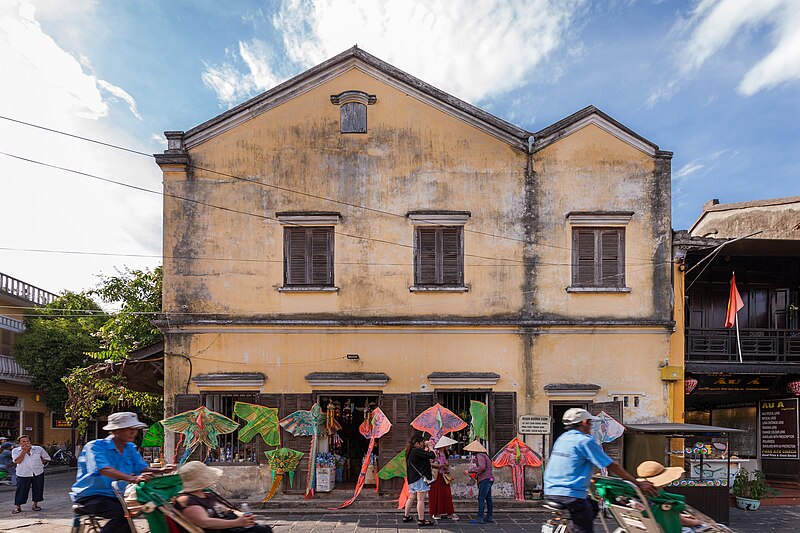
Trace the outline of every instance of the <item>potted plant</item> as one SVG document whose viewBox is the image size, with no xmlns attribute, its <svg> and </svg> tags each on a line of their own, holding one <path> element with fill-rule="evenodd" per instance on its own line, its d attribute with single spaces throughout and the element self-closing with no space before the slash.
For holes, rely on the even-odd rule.
<svg viewBox="0 0 800 533">
<path fill-rule="evenodd" d="M 736 500 L 737 507 L 744 510 L 756 510 L 760 507 L 761 501 L 778 494 L 778 492 L 767 484 L 763 472 L 759 470 L 754 470 L 751 476 L 747 469 L 741 468 L 737 473 L 734 479 L 732 493 Z"/>
</svg>

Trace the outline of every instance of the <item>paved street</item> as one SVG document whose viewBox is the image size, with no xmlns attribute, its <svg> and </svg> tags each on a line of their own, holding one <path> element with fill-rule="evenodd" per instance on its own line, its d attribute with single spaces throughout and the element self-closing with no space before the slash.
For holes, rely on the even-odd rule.
<svg viewBox="0 0 800 533">
<path fill-rule="evenodd" d="M 403 524 L 399 513 L 368 513 L 363 508 L 347 512 L 316 512 L 308 510 L 280 513 L 271 512 L 263 514 L 263 520 L 274 527 L 276 533 L 351 533 L 381 532 L 417 529 L 415 523 Z M 11 515 L 13 507 L 13 488 L 0 486 L 0 532 L 48 533 L 69 530 L 71 506 L 67 493 L 74 478 L 74 473 L 62 473 L 47 476 L 45 499 L 42 512 L 32 512 L 28 503 L 23 514 Z M 739 533 L 796 532 L 800 523 L 800 506 L 787 507 L 764 507 L 755 513 L 746 513 L 737 509 L 731 509 L 731 526 Z M 480 526 L 467 524 L 471 515 L 462 512 L 459 522 L 440 520 L 435 528 L 426 528 L 427 531 L 468 532 L 488 531 L 498 533 L 528 531 L 538 532 L 545 517 L 541 512 L 514 511 L 505 513 L 498 513 L 495 524 Z M 137 520 L 139 532 L 147 532 L 145 520 Z M 602 531 L 598 520 L 597 531 Z"/>
</svg>

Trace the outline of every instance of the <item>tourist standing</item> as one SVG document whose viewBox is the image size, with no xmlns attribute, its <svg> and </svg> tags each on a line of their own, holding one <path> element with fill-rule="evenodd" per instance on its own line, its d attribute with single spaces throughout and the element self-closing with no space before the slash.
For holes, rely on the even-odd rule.
<svg viewBox="0 0 800 533">
<path fill-rule="evenodd" d="M 453 479 L 449 468 L 449 447 L 458 442 L 446 436 L 442 436 L 435 444 L 434 449 L 435 456 L 433 467 L 436 471 L 433 482 L 430 487 L 429 502 L 430 514 L 433 519 L 449 519 L 458 520 L 458 516 L 454 512 L 450 483 Z"/>
<path fill-rule="evenodd" d="M 21 435 L 18 440 L 19 447 L 12 449 L 12 458 L 16 466 L 17 484 L 15 496 L 15 508 L 11 514 L 16 514 L 22 512 L 21 506 L 27 502 L 29 493 L 32 489 L 32 511 L 41 511 L 39 504 L 43 500 L 44 484 L 44 466 L 52 459 L 41 446 L 33 445 L 28 435 Z"/>
<path fill-rule="evenodd" d="M 492 486 L 494 481 L 492 463 L 486 449 L 478 440 L 475 440 L 463 449 L 463 450 L 475 453 L 474 462 L 468 469 L 468 474 L 474 474 L 476 480 L 478 484 L 478 512 L 476 518 L 470 521 L 471 524 L 481 524 L 494 522 L 493 514 Z M 484 510 L 486 511 L 485 517 Z"/>
<path fill-rule="evenodd" d="M 426 495 L 429 491 L 432 477 L 431 461 L 435 458 L 435 454 L 429 449 L 429 445 L 422 435 L 417 434 L 412 437 L 410 442 L 406 447 L 406 476 L 410 494 L 405 506 L 405 511 L 403 521 L 408 522 L 412 520 L 411 513 L 415 503 L 418 517 L 417 526 L 432 526 L 433 522 L 425 518 L 425 505 Z"/>
</svg>

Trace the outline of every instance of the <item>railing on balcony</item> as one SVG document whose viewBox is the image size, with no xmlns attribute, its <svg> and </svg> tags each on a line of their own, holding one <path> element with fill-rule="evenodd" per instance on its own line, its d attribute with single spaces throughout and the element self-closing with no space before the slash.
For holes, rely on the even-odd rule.
<svg viewBox="0 0 800 533">
<path fill-rule="evenodd" d="M 28 301 L 37 305 L 46 305 L 53 302 L 58 296 L 55 294 L 44 290 L 2 273 L 0 273 L 0 293 L 4 293 Z"/>
<path fill-rule="evenodd" d="M 800 330 L 774 329 L 740 329 L 740 334 L 743 362 L 800 363 Z M 726 329 L 694 328 L 686 328 L 686 361 L 715 361 L 738 362 L 739 358 L 735 328 Z"/>
<path fill-rule="evenodd" d="M 17 333 L 23 332 L 25 328 L 23 321 L 0 315 L 0 329 L 4 329 L 13 331 Z"/>
</svg>

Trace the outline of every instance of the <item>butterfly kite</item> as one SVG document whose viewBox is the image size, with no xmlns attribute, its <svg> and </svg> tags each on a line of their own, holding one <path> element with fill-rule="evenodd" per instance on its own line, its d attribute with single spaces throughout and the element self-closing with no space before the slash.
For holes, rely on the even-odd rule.
<svg viewBox="0 0 800 533">
<path fill-rule="evenodd" d="M 309 455 L 309 472 L 306 489 L 305 498 L 309 499 L 313 498 L 315 489 L 316 475 L 315 461 L 318 443 L 318 437 L 322 433 L 326 418 L 318 404 L 314 404 L 311 410 L 298 410 L 278 422 L 283 428 L 295 436 L 311 436 L 311 443 Z"/>
<path fill-rule="evenodd" d="M 216 449 L 218 445 L 218 435 L 233 432 L 240 425 L 224 415 L 209 410 L 204 405 L 196 409 L 182 413 L 166 419 L 161 422 L 165 428 L 182 435 L 178 445 L 184 442 L 185 450 L 179 461 L 180 465 L 184 464 L 191 454 L 200 444 L 204 444 L 210 449 Z"/>
<path fill-rule="evenodd" d="M 260 434 L 267 445 L 274 446 L 280 446 L 280 433 L 278 421 L 278 409 L 274 408 L 242 402 L 235 402 L 233 410 L 234 414 L 247 421 L 247 424 L 239 430 L 238 436 L 239 440 L 246 443 L 251 441 L 256 434 Z"/>
<path fill-rule="evenodd" d="M 542 458 L 528 446 L 516 437 L 515 437 L 498 452 L 494 457 L 492 463 L 494 467 L 501 467 L 510 466 L 512 471 L 515 499 L 520 500 L 524 500 L 524 466 L 539 467 L 542 465 Z"/>
<path fill-rule="evenodd" d="M 304 453 L 299 451 L 283 447 L 278 449 L 265 452 L 267 458 L 267 462 L 272 472 L 272 486 L 263 500 L 262 503 L 266 502 L 274 496 L 285 474 L 289 474 L 290 485 L 293 485 L 294 475 L 297 468 Z"/>
<path fill-rule="evenodd" d="M 369 439 L 369 444 L 357 482 L 353 496 L 339 507 L 331 510 L 346 508 L 354 502 L 362 490 L 366 480 L 366 476 L 375 442 L 375 440 L 387 433 L 393 426 L 381 409 L 376 407 L 368 415 L 360 426 L 359 431 L 364 437 Z M 377 481 L 376 483 L 376 492 L 377 490 Z"/>
<path fill-rule="evenodd" d="M 445 434 L 463 429 L 468 425 L 454 413 L 437 403 L 437 404 L 425 410 L 412 421 L 411 426 L 420 431 L 429 433 L 434 441 L 438 441 L 439 438 Z"/>
</svg>

